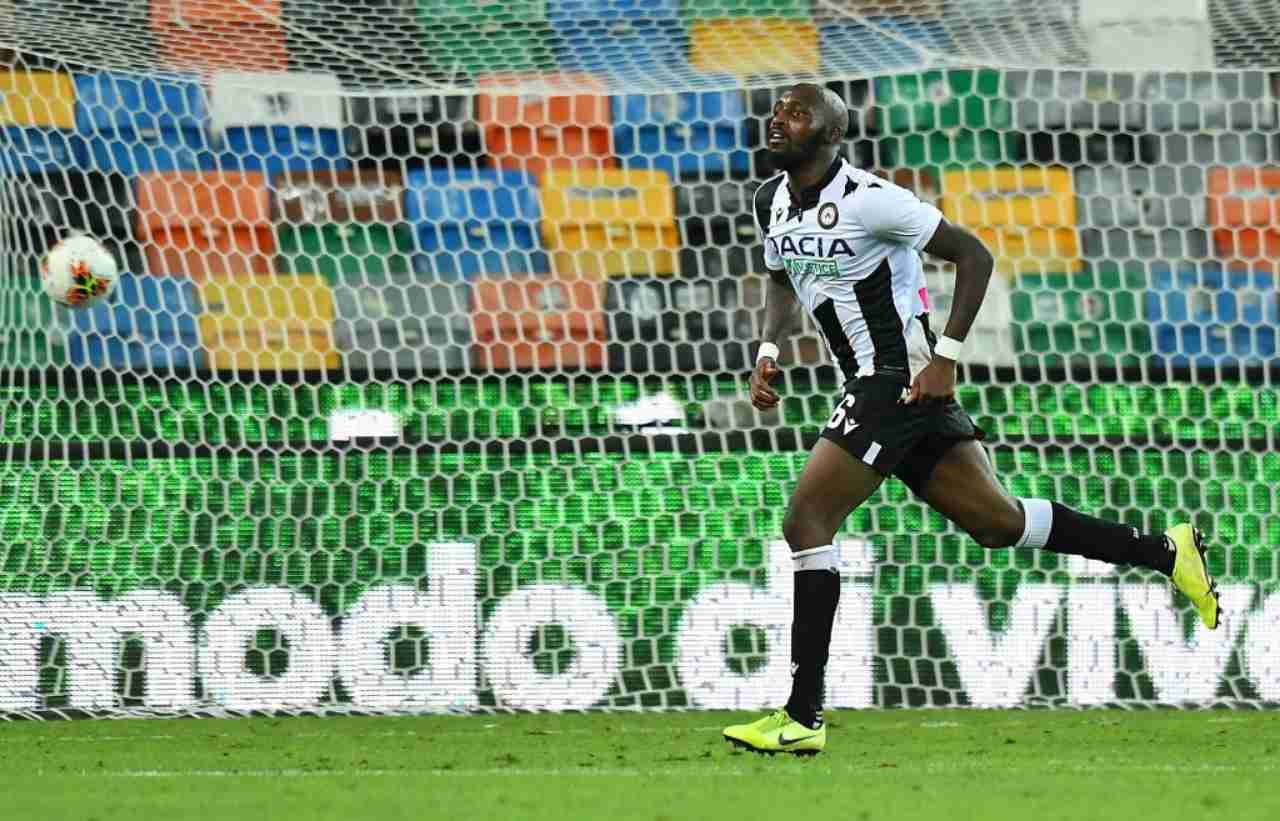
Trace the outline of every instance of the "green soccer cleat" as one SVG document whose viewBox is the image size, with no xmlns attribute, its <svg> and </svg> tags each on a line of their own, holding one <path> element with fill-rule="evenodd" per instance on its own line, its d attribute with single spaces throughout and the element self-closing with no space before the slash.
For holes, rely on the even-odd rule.
<svg viewBox="0 0 1280 821">
<path fill-rule="evenodd" d="M 755 722 L 727 727 L 723 731 L 724 738 L 735 746 L 761 753 L 774 754 L 780 752 L 801 756 L 812 756 L 824 750 L 826 740 L 826 723 L 815 730 L 793 720 L 785 709 L 780 709 Z"/>
<path fill-rule="evenodd" d="M 1192 601 L 1205 625 L 1210 629 L 1217 629 L 1220 620 L 1221 610 L 1216 584 L 1209 574 L 1202 531 L 1184 523 L 1164 531 L 1176 553 L 1172 578 L 1174 585 Z"/>
</svg>

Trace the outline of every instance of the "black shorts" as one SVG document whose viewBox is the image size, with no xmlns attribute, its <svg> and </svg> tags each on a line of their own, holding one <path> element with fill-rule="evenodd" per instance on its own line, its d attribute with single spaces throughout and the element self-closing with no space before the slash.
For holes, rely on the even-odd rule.
<svg viewBox="0 0 1280 821">
<path fill-rule="evenodd" d="M 845 392 L 821 434 L 882 474 L 896 476 L 919 497 L 937 463 L 951 446 L 959 441 L 984 439 L 985 434 L 954 399 L 942 404 L 902 404 L 906 386 L 892 377 L 872 376 L 853 380 L 845 386 Z"/>
</svg>

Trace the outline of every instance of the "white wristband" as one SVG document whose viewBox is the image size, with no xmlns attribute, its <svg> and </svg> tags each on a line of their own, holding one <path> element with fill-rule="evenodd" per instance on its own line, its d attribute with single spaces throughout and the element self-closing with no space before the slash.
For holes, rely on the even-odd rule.
<svg viewBox="0 0 1280 821">
<path fill-rule="evenodd" d="M 964 343 L 958 340 L 945 336 L 940 336 L 934 347 L 934 355 L 958 362 L 963 354 Z"/>
<path fill-rule="evenodd" d="M 762 342 L 759 346 L 756 361 L 757 365 L 763 358 L 770 358 L 776 361 L 780 353 L 780 349 L 776 344 L 769 342 Z"/>
</svg>

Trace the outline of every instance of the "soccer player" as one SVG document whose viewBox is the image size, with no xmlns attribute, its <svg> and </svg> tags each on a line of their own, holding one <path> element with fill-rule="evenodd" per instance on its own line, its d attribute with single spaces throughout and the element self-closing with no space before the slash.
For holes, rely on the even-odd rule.
<svg viewBox="0 0 1280 821">
<path fill-rule="evenodd" d="M 755 722 L 725 728 L 725 739 L 754 751 L 814 754 L 824 749 L 827 736 L 822 714 L 824 674 L 840 588 L 834 538 L 842 522 L 890 475 L 899 477 L 914 493 L 986 548 L 1031 547 L 1161 571 L 1191 600 L 1207 628 L 1216 629 L 1220 616 L 1217 592 L 1207 568 L 1202 533 L 1184 522 L 1156 535 L 1087 515 L 1046 499 L 1014 499 L 1003 489 L 979 441 L 985 436 L 955 400 L 956 363 L 964 357 L 964 342 L 984 297 L 994 260 L 974 234 L 948 223 L 938 210 L 907 190 L 848 164 L 837 153 L 848 126 L 848 110 L 838 95 L 817 85 L 799 84 L 786 91 L 776 103 L 767 128 L 767 148 L 781 172 L 764 183 L 755 194 L 754 209 L 769 271 L 763 337 L 750 381 L 751 401 L 761 411 L 776 407 L 780 397 L 770 385 L 779 373 L 777 353 L 800 306 L 815 320 L 845 378 L 844 391 L 811 454 L 792 495 L 782 526 L 794 560 L 794 609 L 792 631 L 792 689 L 785 707 Z M 956 278 L 951 312 L 942 337 L 933 336 L 924 305 L 920 250 L 955 264 Z"/>
</svg>

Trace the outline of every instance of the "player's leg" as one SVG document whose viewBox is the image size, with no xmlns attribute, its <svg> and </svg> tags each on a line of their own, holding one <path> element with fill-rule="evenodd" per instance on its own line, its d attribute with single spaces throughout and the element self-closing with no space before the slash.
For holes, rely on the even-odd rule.
<svg viewBox="0 0 1280 821">
<path fill-rule="evenodd" d="M 932 444 L 938 457 L 915 490 L 924 500 L 987 548 L 1024 546 L 1083 556 L 1116 565 L 1134 565 L 1154 569 L 1172 578 L 1176 586 L 1192 599 L 1207 627 L 1216 628 L 1220 614 L 1216 590 L 1207 568 L 1201 534 L 1185 523 L 1175 526 L 1164 534 L 1144 534 L 1131 527 L 1084 514 L 1046 499 L 1014 499 L 1001 485 L 982 446 L 975 440 Z"/>
<path fill-rule="evenodd" d="M 823 438 L 818 441 L 791 498 L 783 523 L 783 535 L 791 550 L 794 562 L 794 609 L 792 634 L 793 685 L 786 709 L 798 721 L 814 726 L 821 723 L 823 679 L 840 588 L 835 536 L 845 519 L 877 489 L 884 479 L 883 475 L 830 439 Z"/>
<path fill-rule="evenodd" d="M 792 690 L 785 708 L 755 722 L 725 728 L 724 738 L 741 746 L 763 752 L 816 753 L 825 746 L 825 726 L 822 720 L 822 701 L 825 671 L 840 588 L 834 537 L 847 516 L 877 489 L 885 478 L 868 461 L 856 458 L 848 448 L 860 449 L 848 443 L 843 446 L 823 437 L 815 446 L 792 495 L 783 521 L 783 534 L 792 551 L 794 562 L 794 603 L 792 633 Z"/>
</svg>

